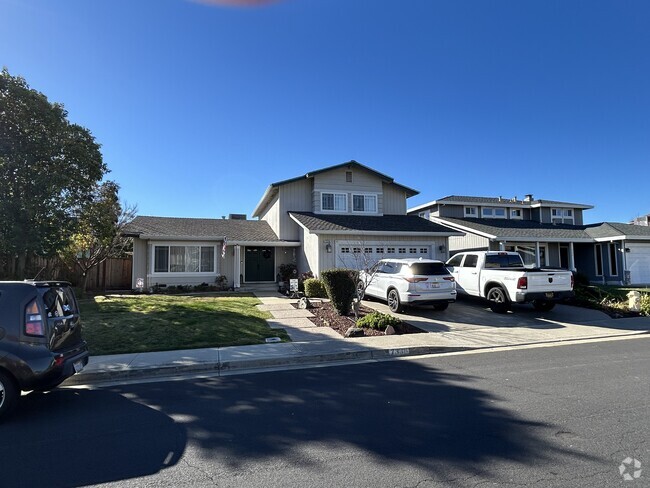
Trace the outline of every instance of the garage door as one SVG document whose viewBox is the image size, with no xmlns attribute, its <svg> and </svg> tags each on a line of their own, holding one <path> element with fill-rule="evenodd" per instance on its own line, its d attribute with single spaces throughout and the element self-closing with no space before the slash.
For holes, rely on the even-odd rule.
<svg viewBox="0 0 650 488">
<path fill-rule="evenodd" d="M 391 258 L 431 258 L 431 245 L 388 242 L 386 243 L 365 243 L 361 244 L 353 242 L 339 241 L 336 246 L 336 266 L 351 269 L 366 269 L 370 267 L 380 259 Z"/>
<path fill-rule="evenodd" d="M 635 285 L 642 284 L 650 284 L 650 244 L 646 243 L 631 243 L 627 242 L 626 247 L 630 250 L 625 256 L 628 270 L 630 270 L 630 276 L 631 284 Z"/>
</svg>

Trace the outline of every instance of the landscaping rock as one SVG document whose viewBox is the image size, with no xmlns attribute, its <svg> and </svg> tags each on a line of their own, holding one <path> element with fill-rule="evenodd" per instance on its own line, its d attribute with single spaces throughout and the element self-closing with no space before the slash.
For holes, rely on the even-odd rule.
<svg viewBox="0 0 650 488">
<path fill-rule="evenodd" d="M 353 327 L 348 328 L 345 334 L 345 337 L 360 337 L 364 336 L 364 333 L 363 329 L 357 327 L 351 326 Z"/>
<path fill-rule="evenodd" d="M 385 335 L 395 335 L 396 333 L 396 331 L 394 327 L 390 325 L 385 329 Z"/>
<path fill-rule="evenodd" d="M 312 307 L 311 303 L 307 297 L 301 297 L 298 303 L 298 308 L 301 309 L 307 309 L 312 308 Z"/>
</svg>

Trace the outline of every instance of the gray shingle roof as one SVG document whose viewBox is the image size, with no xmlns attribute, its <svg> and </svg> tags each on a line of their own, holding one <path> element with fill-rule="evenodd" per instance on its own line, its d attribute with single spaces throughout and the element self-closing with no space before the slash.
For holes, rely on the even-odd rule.
<svg viewBox="0 0 650 488">
<path fill-rule="evenodd" d="M 270 242 L 279 242 L 280 240 L 266 221 L 252 220 L 240 220 L 162 217 L 143 216 L 137 216 L 125 229 L 124 234 L 132 236 L 194 238 L 207 238 L 220 239 L 224 237 L 231 241 Z"/>
<path fill-rule="evenodd" d="M 524 238 L 557 239 L 592 240 L 592 238 L 585 230 L 585 226 L 562 224 L 541 223 L 536 221 L 527 220 L 505 219 L 487 219 L 469 218 L 461 219 L 444 217 L 439 221 L 448 222 L 452 225 L 457 225 L 499 238 L 509 239 Z"/>
<path fill-rule="evenodd" d="M 401 232 L 430 234 L 431 233 L 443 233 L 449 235 L 458 233 L 447 227 L 432 222 L 417 216 L 401 215 L 368 216 L 352 215 L 342 215 L 316 214 L 309 212 L 289 212 L 301 225 L 313 232 L 383 232 L 390 233 Z"/>
<path fill-rule="evenodd" d="M 466 203 L 487 204 L 510 205 L 515 204 L 519 205 L 532 206 L 543 205 L 547 206 L 580 207 L 592 208 L 592 206 L 583 204 L 565 202 L 549 200 L 535 199 L 529 201 L 525 201 L 521 199 L 514 200 L 506 197 L 499 199 L 499 197 L 487 197 L 465 196 L 452 195 L 436 200 L 441 203 L 450 202 Z"/>
<path fill-rule="evenodd" d="M 622 223 L 608 222 L 604 222 L 591 226 L 587 226 L 586 231 L 589 235 L 596 239 L 602 238 L 617 237 L 623 235 L 629 238 L 635 237 L 642 239 L 650 239 L 650 227 Z"/>
</svg>

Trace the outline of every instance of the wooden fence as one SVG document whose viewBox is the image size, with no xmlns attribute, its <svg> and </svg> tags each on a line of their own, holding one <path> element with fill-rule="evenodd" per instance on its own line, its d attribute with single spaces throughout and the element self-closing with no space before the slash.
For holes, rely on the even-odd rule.
<svg viewBox="0 0 650 488">
<path fill-rule="evenodd" d="M 125 258 L 109 258 L 88 272 L 87 290 L 131 290 L 132 257 Z M 57 280 L 67 280 L 76 285 L 81 285 L 81 273 L 77 270 L 71 270 L 64 265 L 56 258 L 46 258 L 31 256 L 24 277 L 17 277 L 21 279 Z M 0 256 L 0 280 L 16 278 L 10 270 L 14 268 L 9 265 L 9 260 Z"/>
</svg>

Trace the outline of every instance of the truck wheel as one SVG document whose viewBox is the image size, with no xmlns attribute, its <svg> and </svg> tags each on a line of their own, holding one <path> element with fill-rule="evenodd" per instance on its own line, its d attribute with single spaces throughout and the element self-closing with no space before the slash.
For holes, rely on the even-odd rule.
<svg viewBox="0 0 650 488">
<path fill-rule="evenodd" d="M 555 302 L 543 300 L 533 300 L 532 304 L 535 310 L 545 312 L 549 311 L 553 309 L 555 305 Z"/>
<path fill-rule="evenodd" d="M 396 289 L 392 289 L 388 291 L 387 299 L 387 303 L 390 310 L 394 313 L 399 313 L 402 309 L 398 291 Z"/>
<path fill-rule="evenodd" d="M 356 289 L 358 298 L 360 300 L 364 299 L 365 293 L 365 285 L 362 281 L 358 281 Z"/>
<path fill-rule="evenodd" d="M 0 370 L 0 419 L 10 412 L 15 406 L 20 396 L 20 392 L 12 378 L 7 374 Z"/>
<path fill-rule="evenodd" d="M 489 302 L 489 306 L 494 313 L 506 313 L 509 309 L 509 302 L 507 297 L 503 289 L 497 286 L 496 286 L 488 290 L 486 297 Z"/>
<path fill-rule="evenodd" d="M 433 308 L 436 311 L 443 311 L 447 309 L 449 305 L 449 303 L 445 302 L 441 303 L 435 304 L 434 303 Z"/>
</svg>

